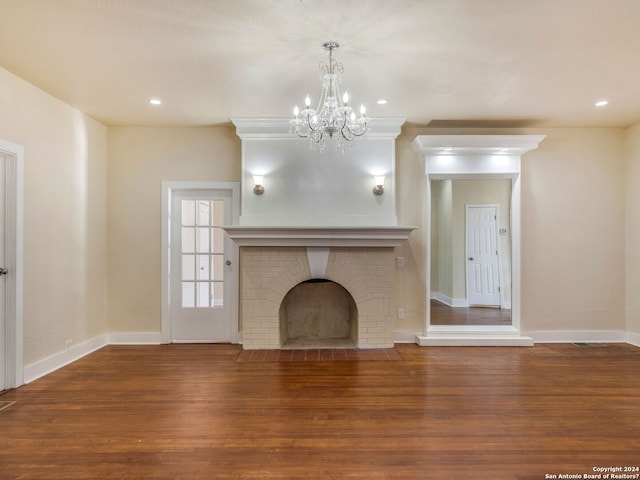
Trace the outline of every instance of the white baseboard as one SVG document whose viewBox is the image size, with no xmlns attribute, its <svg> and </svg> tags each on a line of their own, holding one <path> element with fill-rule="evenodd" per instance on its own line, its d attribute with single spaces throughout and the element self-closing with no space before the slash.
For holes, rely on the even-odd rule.
<svg viewBox="0 0 640 480">
<path fill-rule="evenodd" d="M 55 371 L 107 345 L 139 345 L 160 344 L 160 332 L 113 332 L 115 333 L 102 334 L 93 338 L 77 344 L 66 350 L 64 350 L 24 367 L 24 383 L 26 384 Z"/>
<path fill-rule="evenodd" d="M 522 334 L 532 337 L 536 343 L 623 343 L 628 342 L 628 334 L 624 331 L 595 330 L 591 331 L 587 330 L 573 330 L 569 331 L 527 331 Z"/>
<path fill-rule="evenodd" d="M 460 307 L 464 308 L 469 306 L 468 300 L 466 299 L 453 298 L 439 292 L 431 292 L 431 299 L 435 300 L 448 306 L 454 308 Z"/>
<path fill-rule="evenodd" d="M 161 332 L 115 332 L 107 334 L 108 344 L 113 345 L 157 345 L 161 343 Z"/>
<path fill-rule="evenodd" d="M 631 332 L 627 332 L 627 343 L 628 343 L 635 346 L 640 347 L 640 333 Z"/>
<path fill-rule="evenodd" d="M 529 347 L 535 345 L 533 340 L 530 336 L 508 335 L 493 335 L 488 334 L 484 335 L 443 335 L 431 336 L 417 335 L 415 341 L 419 346 L 466 347 L 480 346 L 499 347 L 515 346 L 520 347 Z"/>
<path fill-rule="evenodd" d="M 27 384 L 75 361 L 107 345 L 107 334 L 103 334 L 78 344 L 74 345 L 70 348 L 57 353 L 38 361 L 24 367 L 24 383 Z"/>
<path fill-rule="evenodd" d="M 627 343 L 640 347 L 640 334 L 635 332 L 615 331 L 529 331 L 517 336 L 509 335 L 469 335 L 465 337 L 443 334 L 435 337 L 418 334 L 408 331 L 395 331 L 395 343 L 416 343 L 421 346 L 529 346 L 533 343 L 573 343 L 577 342 L 598 343 Z M 24 384 L 29 383 L 69 364 L 107 345 L 157 345 L 161 343 L 161 332 L 114 332 L 100 335 L 24 367 Z"/>
</svg>

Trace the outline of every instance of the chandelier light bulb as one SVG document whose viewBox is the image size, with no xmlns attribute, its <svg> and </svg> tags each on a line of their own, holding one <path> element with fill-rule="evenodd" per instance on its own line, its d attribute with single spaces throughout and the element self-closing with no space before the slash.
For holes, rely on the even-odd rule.
<svg viewBox="0 0 640 480">
<path fill-rule="evenodd" d="M 293 111 L 294 116 L 297 117 L 298 117 L 299 113 L 299 108 L 295 104 Z"/>
<path fill-rule="evenodd" d="M 366 110 L 364 106 L 364 105 L 361 104 L 360 107 L 360 112 L 362 116 L 364 116 L 366 112 Z"/>
<path fill-rule="evenodd" d="M 305 105 L 307 108 L 310 107 L 311 103 L 311 100 L 308 94 L 305 98 Z"/>
<path fill-rule="evenodd" d="M 355 121 L 356 120 L 356 116 L 355 112 L 352 111 L 350 115 L 350 119 L 351 121 Z"/>
<path fill-rule="evenodd" d="M 348 92 L 345 92 L 343 96 L 343 102 L 345 106 L 347 105 L 349 98 Z"/>
</svg>

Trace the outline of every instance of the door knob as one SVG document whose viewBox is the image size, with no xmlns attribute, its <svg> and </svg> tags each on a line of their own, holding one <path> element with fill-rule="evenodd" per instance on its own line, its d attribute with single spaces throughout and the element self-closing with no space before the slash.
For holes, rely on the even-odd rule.
<svg viewBox="0 0 640 480">
<path fill-rule="evenodd" d="M 6 268 L 2 267 L 0 267 L 0 275 L 6 275 L 8 274 L 8 270 Z"/>
<path fill-rule="evenodd" d="M 232 264 L 231 260 L 228 260 L 225 262 L 227 266 L 230 266 Z"/>
<path fill-rule="evenodd" d="M 468 257 L 468 260 L 473 261 L 474 259 L 474 257 Z"/>
</svg>

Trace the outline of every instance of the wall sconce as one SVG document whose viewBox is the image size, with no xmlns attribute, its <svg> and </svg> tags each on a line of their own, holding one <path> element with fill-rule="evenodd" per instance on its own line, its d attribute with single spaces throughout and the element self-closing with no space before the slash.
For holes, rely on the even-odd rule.
<svg viewBox="0 0 640 480">
<path fill-rule="evenodd" d="M 385 176 L 383 175 L 381 176 L 374 176 L 375 182 L 375 187 L 374 185 L 373 191 L 374 195 L 378 196 L 383 195 L 384 191 L 384 184 Z"/>
<path fill-rule="evenodd" d="M 254 185 L 253 190 L 254 194 L 258 195 L 262 195 L 264 192 L 263 179 L 263 175 L 253 175 L 253 179 Z"/>
</svg>

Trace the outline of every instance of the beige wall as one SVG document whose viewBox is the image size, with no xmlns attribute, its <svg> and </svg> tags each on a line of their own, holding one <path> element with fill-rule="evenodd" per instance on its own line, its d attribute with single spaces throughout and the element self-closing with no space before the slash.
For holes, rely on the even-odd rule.
<svg viewBox="0 0 640 480">
<path fill-rule="evenodd" d="M 87 116 L 18 78 L 5 70 L 0 69 L 0 136 L 3 140 L 24 146 L 24 364 L 28 365 L 65 349 L 65 340 L 72 340 L 74 345 L 106 332 L 106 154 L 107 132 L 105 127 Z"/>
<path fill-rule="evenodd" d="M 624 170 L 625 182 L 625 205 L 626 243 L 625 261 L 626 271 L 625 281 L 626 291 L 626 325 L 627 331 L 636 334 L 636 342 L 640 341 L 637 336 L 640 335 L 640 253 L 638 249 L 640 245 L 640 123 L 625 131 L 625 166 Z"/>
<path fill-rule="evenodd" d="M 161 328 L 161 207 L 161 181 L 240 181 L 240 142 L 232 127 L 189 128 L 136 128 L 114 127 L 108 129 L 109 140 L 108 149 L 108 285 L 109 297 L 108 308 L 109 330 L 115 332 L 159 332 Z"/>
<path fill-rule="evenodd" d="M 623 132 L 618 129 L 561 129 L 549 133 L 539 149 L 525 156 L 522 167 L 522 324 L 524 330 L 624 330 L 624 185 L 622 165 L 622 148 Z"/>
<path fill-rule="evenodd" d="M 106 332 L 160 331 L 160 285 L 161 181 L 240 181 L 240 142 L 231 127 L 191 128 L 108 128 L 5 71 L 0 69 L 0 139 L 25 146 L 25 306 L 24 311 L 25 365 L 63 350 L 67 338 L 76 344 Z M 486 129 L 445 130 L 414 127 L 405 127 L 396 144 L 396 181 L 399 224 L 417 226 L 408 243 L 395 249 L 394 256 L 404 256 L 406 268 L 396 270 L 396 306 L 405 310 L 405 319 L 397 321 L 396 330 L 423 332 L 426 301 L 426 257 L 424 231 L 424 161 L 410 145 L 416 135 L 432 133 L 547 134 L 539 149 L 524 156 L 522 173 L 522 326 L 524 330 L 624 330 L 640 332 L 640 301 L 635 293 L 640 287 L 640 260 L 631 247 L 639 243 L 640 125 L 625 131 L 621 129 L 552 129 L 540 130 Z"/>
<path fill-rule="evenodd" d="M 452 180 L 438 180 L 431 182 L 431 252 L 430 259 L 431 281 L 430 288 L 432 297 L 434 293 L 439 293 L 453 299 L 453 269 L 452 214 Z"/>
<path fill-rule="evenodd" d="M 625 330 L 624 303 L 625 298 L 624 249 L 624 186 L 622 157 L 623 129 L 438 129 L 405 127 L 397 145 L 397 189 L 399 194 L 398 211 L 400 223 L 420 225 L 406 246 L 397 250 L 419 263 L 401 272 L 407 290 L 398 292 L 398 307 L 403 308 L 403 301 L 412 306 L 410 327 L 423 328 L 425 302 L 419 311 L 416 301 L 424 284 L 424 208 L 424 161 L 409 145 L 416 135 L 436 134 L 543 134 L 547 136 L 538 149 L 524 156 L 522 167 L 522 329 L 526 331 L 547 330 Z M 415 180 L 419 175 L 423 183 Z"/>
</svg>

